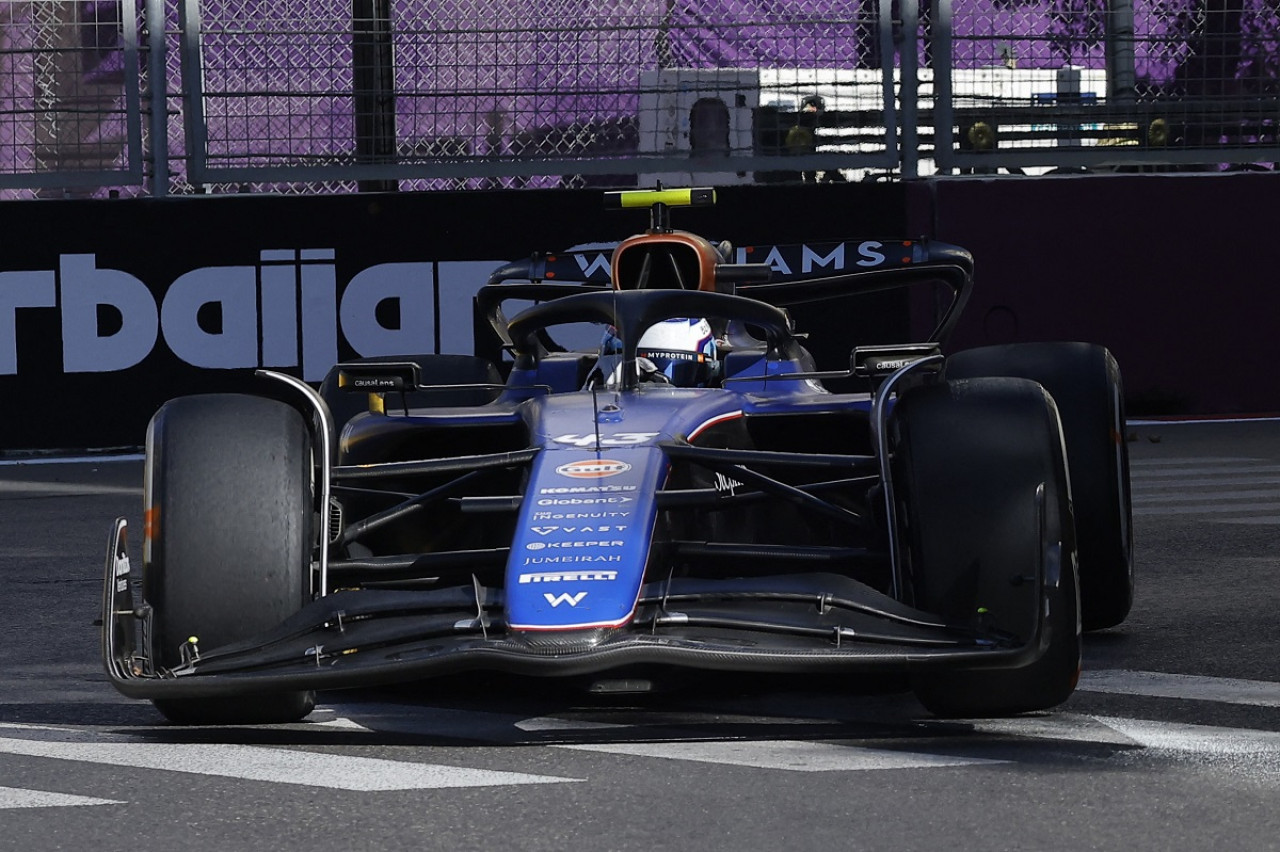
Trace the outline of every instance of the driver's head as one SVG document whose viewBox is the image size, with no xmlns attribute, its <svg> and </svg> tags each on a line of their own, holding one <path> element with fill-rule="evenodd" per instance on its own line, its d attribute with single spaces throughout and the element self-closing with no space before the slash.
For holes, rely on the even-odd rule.
<svg viewBox="0 0 1280 852">
<path fill-rule="evenodd" d="M 651 362 L 658 373 L 664 376 L 671 384 L 682 387 L 704 387 L 714 384 L 719 379 L 719 364 L 716 346 L 710 323 L 704 318 L 674 318 L 652 325 L 641 337 L 637 346 L 637 356 Z"/>
</svg>

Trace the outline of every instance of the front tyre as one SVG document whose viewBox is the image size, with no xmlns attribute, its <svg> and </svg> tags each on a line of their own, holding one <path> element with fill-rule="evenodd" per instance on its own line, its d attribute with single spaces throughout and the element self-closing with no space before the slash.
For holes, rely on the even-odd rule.
<svg viewBox="0 0 1280 852">
<path fill-rule="evenodd" d="M 1103 629 L 1123 623 L 1132 606 L 1134 590 L 1132 520 L 1128 447 L 1125 438 L 1123 391 L 1119 367 L 1109 351 L 1100 345 L 1075 342 L 1042 342 L 990 346 L 959 352 L 949 358 L 944 371 L 948 379 L 984 376 L 1008 376 L 1030 379 L 1043 385 L 1057 403 L 1066 442 L 1075 524 L 1078 540 L 1082 622 L 1085 630 Z"/>
<path fill-rule="evenodd" d="M 182 648 L 191 636 L 206 650 L 242 640 L 273 627 L 301 609 L 311 599 L 310 572 L 315 525 L 311 438 L 301 415 L 285 403 L 248 395 L 219 394 L 184 397 L 167 402 L 152 419 L 147 433 L 146 518 L 143 561 L 143 595 L 153 609 L 152 648 L 157 666 L 170 669 L 182 664 Z M 208 699 L 158 699 L 154 703 L 167 718 L 179 724 L 261 724 L 295 721 L 308 715 L 315 705 L 314 693 L 307 691 Z"/>
<path fill-rule="evenodd" d="M 929 711 L 943 717 L 1003 716 L 1055 707 L 1071 696 L 1079 676 L 1081 649 L 1076 559 L 1061 433 L 1053 401 L 1037 383 L 1019 379 L 990 378 L 947 381 L 905 392 L 892 415 L 890 430 L 903 557 L 914 605 L 957 623 L 991 627 L 1028 641 L 1038 636 L 1035 660 L 1013 669 L 929 668 L 913 672 L 911 688 Z"/>
</svg>

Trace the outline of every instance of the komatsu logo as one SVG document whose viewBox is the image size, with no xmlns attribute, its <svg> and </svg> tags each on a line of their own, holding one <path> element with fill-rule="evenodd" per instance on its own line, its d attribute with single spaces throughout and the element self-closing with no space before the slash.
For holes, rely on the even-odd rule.
<svg viewBox="0 0 1280 852">
<path fill-rule="evenodd" d="M 540 494 L 596 494 L 616 492 L 632 492 L 638 490 L 638 485 L 602 485 L 581 486 L 547 487 L 539 489 Z"/>
<path fill-rule="evenodd" d="M 584 591 L 575 594 L 565 593 L 554 595 L 548 592 L 543 595 L 546 601 L 553 607 L 557 607 L 563 603 L 567 603 L 570 607 L 575 607 L 587 596 L 588 592 Z"/>
</svg>

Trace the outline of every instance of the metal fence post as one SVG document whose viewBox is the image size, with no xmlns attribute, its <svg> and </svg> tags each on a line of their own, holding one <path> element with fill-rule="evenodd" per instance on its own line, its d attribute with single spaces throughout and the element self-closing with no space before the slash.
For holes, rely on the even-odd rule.
<svg viewBox="0 0 1280 852">
<path fill-rule="evenodd" d="M 935 0 L 931 42 L 934 47 L 932 54 L 933 82 L 934 158 L 938 173 L 948 173 L 952 167 L 952 154 L 954 150 L 954 113 L 952 83 L 953 60 L 952 49 L 952 0 Z"/>
<path fill-rule="evenodd" d="M 167 196 L 169 178 L 168 159 L 167 73 L 166 68 L 165 17 L 164 0 L 146 0 L 144 10 L 148 50 L 147 76 L 150 89 L 148 95 L 150 114 L 150 155 L 152 162 L 152 179 L 151 194 L 154 198 Z"/>
<path fill-rule="evenodd" d="M 1105 52 L 1109 98 L 1121 101 L 1132 101 L 1136 94 L 1136 78 L 1134 42 L 1135 34 L 1134 0 L 1108 0 Z"/>
<path fill-rule="evenodd" d="M 391 7 L 390 0 L 353 0 L 352 46 L 356 161 L 361 164 L 393 164 L 396 160 L 395 84 L 393 59 Z M 398 181 L 373 179 L 358 181 L 360 191 L 393 191 L 398 189 Z"/>
<path fill-rule="evenodd" d="M 898 44 L 900 82 L 898 88 L 898 106 L 902 122 L 900 158 L 902 179 L 910 179 L 918 176 L 919 153 L 918 114 L 918 72 L 917 41 L 919 25 L 919 13 L 918 0 L 900 0 L 899 6 L 902 16 L 900 40 Z M 892 25 L 891 14 L 882 11 L 882 37 L 892 38 Z M 893 74 L 892 62 L 886 72 L 891 86 Z M 883 10 L 890 7 L 891 0 L 881 0 Z"/>
<path fill-rule="evenodd" d="M 201 185 L 206 183 L 205 174 L 207 159 L 208 137 L 204 111 L 203 59 L 201 55 L 201 17 L 200 0 L 184 0 L 179 7 L 180 57 L 182 80 L 181 89 L 185 130 L 188 179 L 197 192 L 203 191 Z"/>
</svg>

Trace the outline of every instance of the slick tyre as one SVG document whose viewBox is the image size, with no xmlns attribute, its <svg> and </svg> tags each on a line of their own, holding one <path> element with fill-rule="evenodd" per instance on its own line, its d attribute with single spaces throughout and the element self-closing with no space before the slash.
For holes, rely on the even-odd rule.
<svg viewBox="0 0 1280 852">
<path fill-rule="evenodd" d="M 503 381 L 495 365 L 482 357 L 463 355 L 421 354 L 416 355 L 382 356 L 355 359 L 344 363 L 375 362 L 412 362 L 418 364 L 422 383 L 444 385 L 483 384 L 499 385 Z M 331 413 L 336 434 L 340 436 L 343 428 L 353 417 L 368 410 L 368 395 L 344 390 L 338 387 L 338 368 L 334 367 L 327 374 L 319 390 Z M 405 401 L 409 407 L 431 407 L 484 404 L 493 398 L 492 391 L 471 388 L 457 391 L 408 393 Z M 388 406 L 398 404 L 395 394 L 387 394 Z"/>
<path fill-rule="evenodd" d="M 992 346 L 959 352 L 946 362 L 946 378 L 969 378 L 981 376 L 1010 376 L 1030 379 L 1044 385 L 1057 403 L 1066 442 L 1075 524 L 1078 541 L 1082 623 L 1085 630 L 1103 629 L 1123 623 L 1132 606 L 1134 590 L 1132 518 L 1128 449 L 1125 437 L 1122 379 L 1116 361 L 1105 347 L 1085 343 L 1051 342 Z"/>
<path fill-rule="evenodd" d="M 189 637 L 195 637 L 199 649 L 210 650 L 272 628 L 302 608 L 310 599 L 310 571 L 315 524 L 311 440 L 301 414 L 282 402 L 246 395 L 221 394 L 184 397 L 167 402 L 153 417 L 146 436 L 148 453 L 145 502 L 148 522 L 143 569 L 144 596 L 153 610 L 152 645 L 157 665 L 170 669 L 180 664 Z M 294 721 L 309 715 L 316 701 L 311 691 L 212 699 L 164 699 L 153 702 L 168 719 L 179 724 L 258 724 Z"/>
<path fill-rule="evenodd" d="M 1004 716 L 1058 706 L 1070 696 L 1078 679 L 1081 655 L 1078 587 L 1062 438 L 1053 402 L 1038 384 L 1022 379 L 988 378 L 946 381 L 905 393 L 890 422 L 900 549 L 916 607 L 957 623 L 990 628 L 1034 642 L 1035 659 L 1017 668 L 1001 669 L 931 665 L 912 672 L 912 689 L 930 712 L 943 717 Z"/>
</svg>

